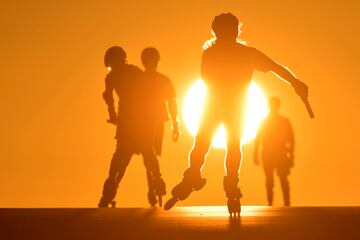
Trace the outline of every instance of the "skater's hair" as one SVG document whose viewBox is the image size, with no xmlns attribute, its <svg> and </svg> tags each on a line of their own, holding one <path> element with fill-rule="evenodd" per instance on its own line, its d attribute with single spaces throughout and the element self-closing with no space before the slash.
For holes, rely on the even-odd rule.
<svg viewBox="0 0 360 240">
<path fill-rule="evenodd" d="M 159 52 L 156 48 L 152 47 L 148 47 L 144 49 L 141 54 L 141 59 L 143 64 L 147 69 L 147 67 L 156 68 L 156 66 L 159 60 L 160 60 L 160 56 Z"/>
<path fill-rule="evenodd" d="M 212 23 L 212 37 L 204 43 L 203 48 L 204 49 L 206 49 L 210 47 L 215 43 L 217 39 L 221 38 L 224 36 L 230 36 L 228 35 L 235 37 L 237 42 L 245 45 L 247 43 L 244 41 L 239 39 L 239 36 L 241 32 L 241 29 L 242 23 L 240 23 L 236 16 L 231 13 L 223 13 L 215 17 Z"/>
<path fill-rule="evenodd" d="M 120 63 L 118 62 L 124 63 L 128 62 L 126 60 L 127 56 L 126 53 L 121 47 L 117 46 L 112 46 L 114 47 L 110 47 L 106 52 L 104 58 L 104 63 L 107 68 L 111 68 L 114 64 L 115 63 Z"/>
<path fill-rule="evenodd" d="M 280 109 L 281 103 L 280 98 L 275 96 L 270 96 L 268 102 L 269 102 L 269 106 L 270 110 L 274 111 L 278 111 Z"/>
</svg>

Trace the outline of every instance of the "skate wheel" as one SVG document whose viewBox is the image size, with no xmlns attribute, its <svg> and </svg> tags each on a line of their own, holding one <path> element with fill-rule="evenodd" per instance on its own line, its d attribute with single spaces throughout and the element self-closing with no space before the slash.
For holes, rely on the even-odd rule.
<svg viewBox="0 0 360 240">
<path fill-rule="evenodd" d="M 234 217 L 234 218 L 238 217 L 239 219 L 240 215 L 241 209 L 240 201 L 237 199 L 228 199 L 227 206 L 228 204 L 228 211 L 230 215 L 230 218 Z"/>
<path fill-rule="evenodd" d="M 164 208 L 166 210 L 170 210 L 178 201 L 177 199 L 173 197 L 173 198 L 170 199 L 165 203 Z"/>
</svg>

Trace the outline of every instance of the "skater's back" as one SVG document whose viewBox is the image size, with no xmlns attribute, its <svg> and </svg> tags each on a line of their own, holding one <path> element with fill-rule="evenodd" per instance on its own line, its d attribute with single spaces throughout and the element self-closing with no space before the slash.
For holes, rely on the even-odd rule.
<svg viewBox="0 0 360 240">
<path fill-rule="evenodd" d="M 105 80 L 106 84 L 106 89 L 104 93 L 104 98 L 109 99 L 113 97 L 111 91 L 115 91 L 118 96 L 119 100 L 118 105 L 118 116 L 119 120 L 124 119 L 132 119 L 138 110 L 142 102 L 138 100 L 142 98 L 141 87 L 141 75 L 142 71 L 137 67 L 129 64 L 125 64 L 116 68 L 112 68 L 110 72 L 107 75 Z"/>
<path fill-rule="evenodd" d="M 287 145 L 293 145 L 294 141 L 292 129 L 290 122 L 287 118 L 279 114 L 270 113 L 266 119 L 264 119 L 258 134 L 258 138 L 260 138 L 262 142 L 262 150 L 263 154 L 273 156 L 283 156 L 287 151 Z"/>
<path fill-rule="evenodd" d="M 273 62 L 258 50 L 236 42 L 223 42 L 219 42 L 214 44 L 209 48 L 205 50 L 203 54 L 202 69 L 201 68 L 203 78 L 211 92 L 209 95 L 214 95 L 220 98 L 230 95 L 238 95 L 248 88 L 253 72 L 255 69 L 263 71 L 269 70 Z"/>
</svg>

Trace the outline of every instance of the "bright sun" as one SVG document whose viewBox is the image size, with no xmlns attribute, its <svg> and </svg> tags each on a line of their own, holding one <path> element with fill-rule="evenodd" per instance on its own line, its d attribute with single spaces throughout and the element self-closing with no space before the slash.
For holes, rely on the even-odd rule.
<svg viewBox="0 0 360 240">
<path fill-rule="evenodd" d="M 252 140 L 256 135 L 257 130 L 260 123 L 262 119 L 266 116 L 268 111 L 267 102 L 265 97 L 260 87 L 256 83 L 252 81 L 249 88 L 249 93 L 247 101 L 246 109 L 246 113 L 243 133 L 242 140 L 242 144 L 246 143 Z M 190 87 L 186 94 L 183 106 L 183 113 L 185 124 L 189 130 L 193 137 L 197 132 L 203 106 L 206 96 L 207 89 L 205 84 L 202 80 L 198 80 Z M 212 146 L 219 148 L 226 148 L 226 132 L 224 127 L 225 126 L 221 124 L 214 137 L 213 136 Z"/>
</svg>

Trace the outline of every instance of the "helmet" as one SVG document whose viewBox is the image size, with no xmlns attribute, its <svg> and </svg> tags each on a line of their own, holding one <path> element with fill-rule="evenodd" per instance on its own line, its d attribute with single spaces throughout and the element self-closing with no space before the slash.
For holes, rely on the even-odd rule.
<svg viewBox="0 0 360 240">
<path fill-rule="evenodd" d="M 110 67 L 116 62 L 126 62 L 127 55 L 126 54 L 126 53 L 121 47 L 117 46 L 113 46 L 106 51 L 104 58 L 104 63 L 106 67 Z"/>
</svg>

